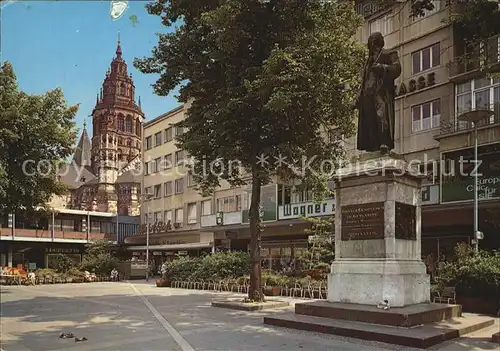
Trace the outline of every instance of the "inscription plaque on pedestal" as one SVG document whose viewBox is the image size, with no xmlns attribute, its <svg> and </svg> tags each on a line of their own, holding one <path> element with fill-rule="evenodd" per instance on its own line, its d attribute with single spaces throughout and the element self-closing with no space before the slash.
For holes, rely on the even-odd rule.
<svg viewBox="0 0 500 351">
<path fill-rule="evenodd" d="M 403 203 L 399 202 L 395 202 L 395 238 L 405 240 L 416 240 L 416 206 Z"/>
<path fill-rule="evenodd" d="M 354 240 L 384 239 L 384 202 L 377 202 L 355 205 L 349 205 L 341 207 L 341 241 Z"/>
</svg>

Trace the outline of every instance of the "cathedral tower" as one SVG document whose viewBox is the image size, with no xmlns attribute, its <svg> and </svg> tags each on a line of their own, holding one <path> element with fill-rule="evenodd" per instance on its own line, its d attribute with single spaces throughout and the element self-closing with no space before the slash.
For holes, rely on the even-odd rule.
<svg viewBox="0 0 500 351">
<path fill-rule="evenodd" d="M 96 104 L 92 113 L 93 132 L 91 154 L 91 165 L 93 172 L 96 176 L 97 192 L 95 208 L 99 211 L 110 212 L 117 212 L 118 196 L 115 185 L 122 170 L 131 163 L 140 161 L 141 139 L 141 134 L 144 115 L 139 104 L 135 103 L 135 87 L 131 76 L 127 71 L 127 63 L 123 60 L 120 40 L 118 40 L 116 53 L 107 72 L 100 93 L 97 97 Z"/>
</svg>

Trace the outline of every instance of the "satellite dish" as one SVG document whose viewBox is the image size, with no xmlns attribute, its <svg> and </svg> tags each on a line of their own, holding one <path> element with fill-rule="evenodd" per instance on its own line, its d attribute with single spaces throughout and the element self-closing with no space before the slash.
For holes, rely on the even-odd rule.
<svg viewBox="0 0 500 351">
<path fill-rule="evenodd" d="M 117 20 L 122 17 L 128 7 L 128 0 L 112 0 L 110 6 L 110 15 L 112 19 L 113 20 Z"/>
</svg>

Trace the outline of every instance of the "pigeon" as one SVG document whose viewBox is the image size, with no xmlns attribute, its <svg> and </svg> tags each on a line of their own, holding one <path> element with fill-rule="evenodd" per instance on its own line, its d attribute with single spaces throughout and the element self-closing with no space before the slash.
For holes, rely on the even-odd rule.
<svg viewBox="0 0 500 351">
<path fill-rule="evenodd" d="M 74 338 L 74 334 L 72 333 L 60 333 L 60 336 L 59 336 L 61 339 Z"/>
<path fill-rule="evenodd" d="M 76 337 L 74 338 L 75 342 L 80 342 L 87 341 L 87 338 L 86 337 L 82 337 L 80 338 Z"/>
</svg>

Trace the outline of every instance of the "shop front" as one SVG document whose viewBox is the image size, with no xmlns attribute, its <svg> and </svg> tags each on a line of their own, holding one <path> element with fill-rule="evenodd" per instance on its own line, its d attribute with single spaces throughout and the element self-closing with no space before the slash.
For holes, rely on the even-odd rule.
<svg viewBox="0 0 500 351">
<path fill-rule="evenodd" d="M 146 250 L 149 249 L 149 258 L 152 270 L 156 273 L 161 266 L 165 261 L 172 260 L 180 256 L 186 256 L 197 257 L 214 251 L 214 244 L 213 233 L 201 233 L 197 231 L 172 232 L 158 233 L 153 231 L 149 236 L 149 245 L 147 245 L 147 235 L 139 235 L 125 238 L 125 247 L 131 254 L 132 260 L 139 261 L 145 261 L 146 257 Z"/>
<path fill-rule="evenodd" d="M 0 244 L 0 266 L 6 266 L 17 267 L 21 266 L 25 269 L 33 270 L 41 268 L 55 268 L 58 256 L 63 255 L 67 256 L 77 264 L 81 263 L 83 253 L 85 252 L 85 244 L 79 243 L 64 243 L 17 241 L 2 241 Z"/>
</svg>

